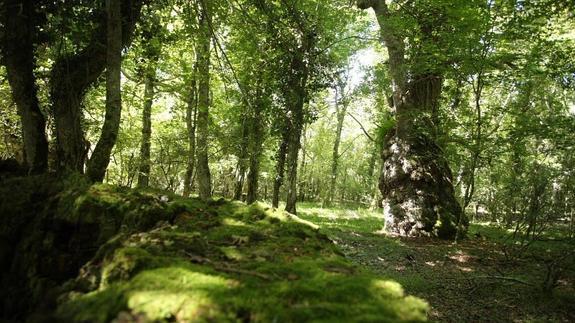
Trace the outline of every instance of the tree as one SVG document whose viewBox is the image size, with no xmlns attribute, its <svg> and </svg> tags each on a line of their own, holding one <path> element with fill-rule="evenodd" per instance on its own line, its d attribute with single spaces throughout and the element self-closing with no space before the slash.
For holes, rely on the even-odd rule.
<svg viewBox="0 0 575 323">
<path fill-rule="evenodd" d="M 140 156 L 138 178 L 138 187 L 148 187 L 151 169 L 151 146 L 152 124 L 152 108 L 156 94 L 157 70 L 162 48 L 161 28 L 159 19 L 151 12 L 146 17 L 148 21 L 143 22 L 142 40 L 143 46 L 143 61 L 144 65 L 143 69 L 144 87 L 144 99 L 142 113 L 142 138 L 140 148 Z M 150 11 L 154 10 L 150 7 Z"/>
<path fill-rule="evenodd" d="M 337 122 L 335 137 L 333 147 L 330 180 L 330 185 L 326 204 L 329 205 L 333 202 L 338 174 L 338 170 L 340 154 L 339 148 L 341 141 L 341 137 L 343 128 L 343 124 L 346 116 L 349 103 L 346 92 L 347 78 L 346 74 L 342 80 L 342 76 L 339 77 L 335 89 L 335 97 L 334 101 L 336 118 Z"/>
<path fill-rule="evenodd" d="M 34 72 L 35 66 L 34 43 L 37 32 L 36 28 L 37 16 L 34 5 L 34 1 L 26 0 L 6 0 L 3 7 L 5 28 L 4 57 L 8 80 L 12 89 L 12 93 L 21 120 L 26 163 L 30 173 L 41 173 L 46 171 L 48 166 L 48 144 L 45 131 L 45 118 L 41 110 Z"/>
<path fill-rule="evenodd" d="M 88 151 L 82 125 L 82 101 L 86 92 L 98 79 L 106 67 L 107 55 L 107 48 L 101 44 L 107 44 L 107 26 L 106 11 L 100 6 L 95 8 L 95 27 L 90 34 L 87 45 L 79 50 L 59 55 L 54 62 L 50 75 L 50 96 L 52 105 L 56 132 L 57 160 L 57 169 L 62 172 L 71 171 L 83 173 Z M 134 29 L 139 16 L 143 0 L 122 1 L 121 13 L 122 47 L 127 47 L 131 42 Z"/>
<path fill-rule="evenodd" d="M 200 0 L 199 6 L 200 8 L 199 33 L 197 45 L 198 83 L 198 104 L 197 127 L 197 145 L 196 149 L 197 171 L 200 198 L 205 199 L 211 198 L 212 194 L 211 177 L 208 160 L 208 141 L 209 134 L 208 130 L 210 101 L 210 62 L 212 26 L 212 1 Z"/>
<path fill-rule="evenodd" d="M 121 117 L 122 104 L 121 95 L 121 73 L 122 51 L 122 33 L 121 0 L 106 0 L 107 24 L 106 70 L 106 114 L 100 138 L 88 163 L 87 168 L 87 174 L 92 181 L 99 182 L 103 180 L 110 160 L 110 154 L 116 142 L 118 134 Z"/>
<path fill-rule="evenodd" d="M 384 207 L 386 227 L 387 231 L 406 236 L 431 235 L 449 239 L 454 239 L 459 231 L 465 231 L 468 222 L 455 196 L 450 168 L 441 149 L 435 141 L 438 133 L 438 112 L 447 59 L 439 54 L 442 44 L 453 44 L 453 33 L 461 32 L 456 22 L 464 13 L 469 14 L 464 5 L 456 10 L 450 8 L 446 2 L 428 2 L 424 1 L 401 6 L 395 3 L 388 4 L 383 0 L 360 0 L 357 5 L 362 9 L 372 8 L 376 14 L 382 38 L 389 55 L 389 71 L 393 84 L 392 106 L 395 114 L 395 126 L 386 139 L 383 154 L 384 165 L 380 183 L 380 188 L 384 197 Z"/>
</svg>

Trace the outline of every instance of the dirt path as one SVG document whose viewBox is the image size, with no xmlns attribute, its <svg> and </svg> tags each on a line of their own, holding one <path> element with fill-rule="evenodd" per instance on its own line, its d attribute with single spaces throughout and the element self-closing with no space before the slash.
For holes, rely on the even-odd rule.
<svg viewBox="0 0 575 323">
<path fill-rule="evenodd" d="M 407 293 L 427 300 L 430 304 L 429 318 L 434 321 L 447 322 L 575 322 L 575 305 L 573 301 L 573 281 L 563 280 L 552 296 L 543 294 L 538 287 L 546 271 L 537 264 L 516 261 L 512 262 L 506 260 L 500 246 L 482 237 L 463 241 L 459 244 L 422 238 L 414 239 L 394 239 L 381 235 L 352 230 L 343 230 L 332 227 L 327 229 L 333 240 L 349 258 L 377 273 L 401 283 Z"/>
</svg>

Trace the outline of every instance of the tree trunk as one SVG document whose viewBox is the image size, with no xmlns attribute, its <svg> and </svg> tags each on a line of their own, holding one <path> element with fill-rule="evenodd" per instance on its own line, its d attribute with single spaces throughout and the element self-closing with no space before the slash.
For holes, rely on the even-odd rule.
<svg viewBox="0 0 575 323">
<path fill-rule="evenodd" d="M 286 127 L 283 132 L 281 141 L 276 158 L 276 176 L 274 180 L 273 194 L 272 199 L 272 207 L 277 208 L 279 207 L 279 199 L 280 189 L 283 184 L 285 169 L 286 156 L 287 152 L 288 144 L 288 137 L 290 132 L 289 128 Z"/>
<path fill-rule="evenodd" d="M 253 108 L 253 112 L 251 115 L 251 119 L 249 123 L 250 129 L 249 158 L 249 170 L 247 178 L 247 196 L 246 201 L 248 204 L 252 204 L 256 202 L 258 198 L 258 188 L 260 165 L 260 161 L 264 136 L 262 114 L 263 107 L 259 98 Z"/>
<path fill-rule="evenodd" d="M 236 170 L 234 186 L 234 190 L 233 199 L 238 201 L 242 199 L 244 185 L 246 174 L 248 167 L 249 158 L 248 153 L 249 137 L 249 127 L 248 123 L 251 122 L 244 114 L 243 118 L 241 142 L 239 149 L 238 164 Z M 251 113 L 249 106 L 245 108 L 248 109 L 247 114 Z"/>
<path fill-rule="evenodd" d="M 288 134 L 287 159 L 286 158 L 287 168 L 287 176 L 288 180 L 286 206 L 285 210 L 293 214 L 297 213 L 296 207 L 297 199 L 297 173 L 299 152 L 301 145 L 301 138 L 304 120 L 303 117 L 303 112 L 305 96 L 305 85 L 307 81 L 307 75 L 306 71 L 307 67 L 303 61 L 296 58 L 293 64 L 294 68 L 291 70 L 303 72 L 301 79 L 295 79 L 291 87 L 289 98 L 290 114 L 288 121 L 290 130 Z"/>
<path fill-rule="evenodd" d="M 94 14 L 97 18 L 96 27 L 92 34 L 89 44 L 83 49 L 76 53 L 69 53 L 57 58 L 52 69 L 50 79 L 50 94 L 53 107 L 56 132 L 57 158 L 57 171 L 62 172 L 73 171 L 82 173 L 88 150 L 82 127 L 82 100 L 89 87 L 94 84 L 106 67 L 107 55 L 107 48 L 101 44 L 107 44 L 107 21 L 105 11 L 101 10 Z M 122 1 L 122 47 L 126 47 L 131 43 L 134 27 L 139 18 L 143 0 Z"/>
<path fill-rule="evenodd" d="M 337 125 L 332 155 L 331 175 L 330 180 L 330 184 L 326 206 L 330 206 L 332 204 L 334 197 L 335 193 L 335 189 L 337 178 L 338 173 L 339 155 L 339 149 L 345 116 L 347 112 L 347 103 L 340 104 L 338 94 L 338 89 L 336 89 L 335 100 L 336 111 Z M 340 87 L 342 92 L 344 87 Z"/>
<path fill-rule="evenodd" d="M 287 164 L 287 197 L 285 210 L 290 213 L 295 214 L 297 213 L 296 207 L 297 199 L 297 179 L 298 157 L 301 144 L 300 140 L 302 131 L 303 115 L 303 99 L 301 107 L 295 107 L 300 111 L 293 114 L 293 118 L 291 121 L 291 130 L 288 136 L 288 145 L 286 162 Z"/>
<path fill-rule="evenodd" d="M 394 90 L 393 101 L 396 117 L 395 131 L 390 132 L 386 138 L 382 154 L 383 168 L 379 186 L 384 198 L 383 202 L 386 228 L 388 232 L 405 236 L 435 236 L 448 239 L 455 239 L 459 231 L 466 230 L 468 223 L 455 197 L 451 171 L 441 149 L 434 140 L 436 133 L 436 125 L 433 121 L 436 117 L 443 80 L 439 71 L 413 72 L 408 82 L 408 67 L 405 61 L 405 43 L 399 26 L 394 23 L 393 16 L 384 0 L 359 1 L 360 8 L 372 7 L 375 11 L 381 28 L 381 34 L 389 53 L 389 68 Z M 422 24 L 422 41 L 433 42 L 433 27 Z"/>
<path fill-rule="evenodd" d="M 197 64 L 194 64 L 189 89 L 189 94 L 186 112 L 186 125 L 188 137 L 188 157 L 184 182 L 184 187 L 183 196 L 187 197 L 191 194 L 193 183 L 193 179 L 196 163 L 196 130 L 198 111 L 197 76 Z"/>
<path fill-rule="evenodd" d="M 301 161 L 299 168 L 299 170 L 300 178 L 305 178 L 306 167 L 307 165 L 306 161 L 307 131 L 305 125 L 302 131 L 302 142 L 303 140 L 301 147 L 302 154 Z M 306 194 L 307 184 L 305 179 L 301 180 L 303 181 L 300 181 L 299 188 L 299 192 L 298 199 L 300 202 L 304 202 L 306 198 Z"/>
<path fill-rule="evenodd" d="M 121 74 L 122 52 L 122 27 L 121 0 L 106 0 L 107 16 L 107 30 L 106 79 L 106 110 L 104 123 L 102 129 L 100 138 L 88 163 L 87 174 L 92 181 L 99 182 L 103 181 L 110 159 L 110 154 L 117 140 L 121 118 L 122 101 L 121 98 Z"/>
<path fill-rule="evenodd" d="M 197 50 L 198 56 L 197 60 L 198 64 L 199 83 L 198 104 L 197 133 L 197 172 L 200 198 L 204 200 L 210 199 L 212 195 L 211 188 L 211 176 L 209 167 L 208 150 L 208 133 L 210 98 L 210 61 L 211 27 L 211 16 L 210 7 L 211 5 L 209 1 L 200 1 L 201 10 L 198 46 Z"/>
<path fill-rule="evenodd" d="M 48 145 L 45 132 L 45 119 L 40 109 L 34 73 L 35 64 L 33 39 L 35 31 L 35 26 L 33 22 L 35 13 L 33 1 L 29 0 L 6 0 L 4 4 L 4 21 L 6 33 L 4 48 L 4 53 L 7 76 L 18 111 L 21 120 L 23 136 L 24 149 L 27 167 L 30 173 L 41 173 L 47 171 L 48 163 Z"/>
<path fill-rule="evenodd" d="M 140 149 L 140 162 L 138 176 L 138 187 L 148 187 L 151 170 L 151 146 L 152 124 L 152 109 L 155 93 L 156 70 L 159 57 L 156 53 L 152 53 L 145 58 L 147 64 L 144 77 L 145 81 L 144 99 L 142 117 L 142 139 Z"/>
<path fill-rule="evenodd" d="M 314 47 L 315 39 L 316 35 L 302 30 L 303 36 L 303 44 L 294 55 L 291 60 L 290 74 L 287 79 L 286 99 L 289 109 L 288 121 L 290 130 L 288 135 L 287 164 L 287 171 L 288 181 L 286 205 L 285 210 L 293 214 L 297 213 L 296 207 L 297 199 L 297 185 L 298 181 L 297 177 L 298 159 L 299 152 L 301 145 L 301 138 L 304 121 L 304 105 L 307 99 L 307 89 L 306 89 L 311 61 L 312 57 L 309 57 L 309 50 Z"/>
</svg>

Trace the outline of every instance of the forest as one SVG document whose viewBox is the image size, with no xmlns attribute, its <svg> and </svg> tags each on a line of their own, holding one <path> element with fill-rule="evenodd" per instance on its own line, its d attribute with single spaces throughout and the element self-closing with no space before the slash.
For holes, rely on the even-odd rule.
<svg viewBox="0 0 575 323">
<path fill-rule="evenodd" d="M 0 0 L 0 322 L 575 322 L 575 0 Z"/>
</svg>

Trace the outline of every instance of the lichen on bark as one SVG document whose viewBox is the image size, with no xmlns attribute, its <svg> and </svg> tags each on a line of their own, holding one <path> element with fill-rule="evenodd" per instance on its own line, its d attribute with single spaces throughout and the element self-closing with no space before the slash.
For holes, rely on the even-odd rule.
<svg viewBox="0 0 575 323">
<path fill-rule="evenodd" d="M 380 189 L 384 197 L 383 201 L 386 231 L 403 236 L 433 236 L 449 239 L 456 238 L 458 227 L 464 231 L 468 223 L 454 194 L 451 171 L 447 162 L 443 156 L 440 148 L 428 135 L 421 133 L 408 139 L 400 139 L 392 131 L 386 139 L 382 155 L 384 163 L 380 180 Z"/>
</svg>

